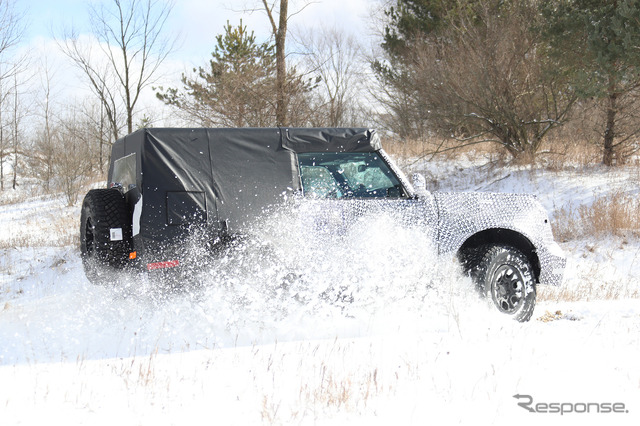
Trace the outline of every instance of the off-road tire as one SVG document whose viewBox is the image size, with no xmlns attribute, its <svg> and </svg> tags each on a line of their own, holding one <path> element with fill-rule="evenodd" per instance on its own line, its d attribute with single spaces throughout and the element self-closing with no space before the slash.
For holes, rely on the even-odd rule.
<svg viewBox="0 0 640 426">
<path fill-rule="evenodd" d="M 477 287 L 479 292 L 489 300 L 499 311 L 512 317 L 517 321 L 524 322 L 528 321 L 533 314 L 536 300 L 536 291 L 534 274 L 530 261 L 521 251 L 511 246 L 491 244 L 479 247 L 464 253 L 463 264 L 466 272 L 470 275 Z"/>
<path fill-rule="evenodd" d="M 81 256 L 86 277 L 94 284 L 104 284 L 110 282 L 114 271 L 124 268 L 128 260 L 131 247 L 131 221 L 128 207 L 122 194 L 116 189 L 95 189 L 89 191 L 83 201 L 81 214 L 80 233 L 80 242 Z M 111 229 L 122 228 L 122 239 L 117 241 L 111 240 Z"/>
</svg>

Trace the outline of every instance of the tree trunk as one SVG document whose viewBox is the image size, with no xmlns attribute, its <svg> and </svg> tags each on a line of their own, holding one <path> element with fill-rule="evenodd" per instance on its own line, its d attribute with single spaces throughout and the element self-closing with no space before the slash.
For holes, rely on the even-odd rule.
<svg viewBox="0 0 640 426">
<path fill-rule="evenodd" d="M 13 172 L 12 189 L 16 190 L 17 184 L 18 155 L 18 93 L 17 72 L 14 76 L 14 89 L 13 122 L 13 135 L 14 151 L 13 153 L 14 157 Z"/>
<path fill-rule="evenodd" d="M 288 17 L 288 0 L 280 0 L 279 22 L 276 24 L 272 11 L 269 7 L 267 0 L 262 0 L 266 12 L 272 27 L 272 32 L 275 38 L 276 56 L 276 126 L 287 126 L 287 100 L 285 95 L 286 87 L 286 65 L 285 46 Z"/>
<path fill-rule="evenodd" d="M 287 126 L 287 104 L 285 95 L 286 75 L 285 48 L 285 44 L 287 28 L 288 8 L 288 0 L 280 0 L 279 26 L 275 41 L 276 41 L 276 89 L 277 93 L 276 106 L 276 122 L 277 126 Z"/>
<path fill-rule="evenodd" d="M 2 108 L 0 108 L 0 191 L 4 191 L 4 157 L 5 153 L 4 148 L 4 135 L 2 123 Z"/>
<path fill-rule="evenodd" d="M 17 147 L 14 147 L 14 162 L 13 169 L 12 188 L 15 190 L 17 186 L 17 174 L 18 162 Z"/>
<path fill-rule="evenodd" d="M 606 113 L 606 128 L 604 134 L 603 149 L 603 164 L 607 166 L 612 166 L 614 159 L 614 142 L 615 132 L 614 128 L 615 124 L 615 119 L 617 111 L 617 94 L 612 86 L 609 91 L 608 102 Z"/>
<path fill-rule="evenodd" d="M 104 138 L 105 140 L 104 133 L 104 106 L 101 102 L 100 108 L 99 125 L 99 169 L 101 176 L 104 171 L 104 165 L 103 150 L 105 143 Z"/>
</svg>

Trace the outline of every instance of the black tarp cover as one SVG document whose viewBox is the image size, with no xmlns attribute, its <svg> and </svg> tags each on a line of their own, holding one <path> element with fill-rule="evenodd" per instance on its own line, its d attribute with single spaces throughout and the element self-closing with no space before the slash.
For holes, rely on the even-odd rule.
<svg viewBox="0 0 640 426">
<path fill-rule="evenodd" d="M 184 128 L 151 128 L 139 130 L 118 140 L 113 146 L 108 182 L 118 182 L 118 176 L 114 176 L 114 161 L 135 153 L 136 171 L 136 188 L 124 188 L 133 213 L 134 247 L 138 250 L 182 238 L 192 225 L 203 225 L 215 233 L 225 229 L 231 233 L 239 232 L 267 206 L 277 203 L 285 193 L 300 191 L 300 184 L 296 152 L 343 152 L 348 151 L 371 152 L 381 149 L 380 142 L 374 131 L 362 128 L 248 128 L 244 129 Z"/>
</svg>

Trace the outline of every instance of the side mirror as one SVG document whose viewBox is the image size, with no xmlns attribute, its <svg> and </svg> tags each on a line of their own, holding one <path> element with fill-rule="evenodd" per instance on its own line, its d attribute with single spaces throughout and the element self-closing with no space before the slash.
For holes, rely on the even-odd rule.
<svg viewBox="0 0 640 426">
<path fill-rule="evenodd" d="M 426 186 L 426 178 L 420 173 L 414 173 L 412 176 L 412 183 L 418 195 L 421 195 L 427 192 L 428 192 Z"/>
</svg>

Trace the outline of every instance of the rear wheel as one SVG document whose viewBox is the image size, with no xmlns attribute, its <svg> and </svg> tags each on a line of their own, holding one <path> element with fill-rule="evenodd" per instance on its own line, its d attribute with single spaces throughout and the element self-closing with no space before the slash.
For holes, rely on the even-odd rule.
<svg viewBox="0 0 640 426">
<path fill-rule="evenodd" d="M 525 322 L 531 318 L 535 307 L 536 295 L 535 283 L 531 265 L 529 260 L 519 249 L 506 245 L 485 245 L 470 251 L 464 256 L 465 269 L 472 278 L 481 293 L 501 312 L 511 316 L 518 321 Z"/>
<path fill-rule="evenodd" d="M 103 284 L 110 281 L 114 270 L 121 269 L 126 265 L 131 245 L 131 232 L 130 219 L 127 205 L 123 196 L 117 189 L 95 189 L 88 192 L 83 201 L 80 226 L 81 256 L 86 276 L 93 283 Z"/>
</svg>

